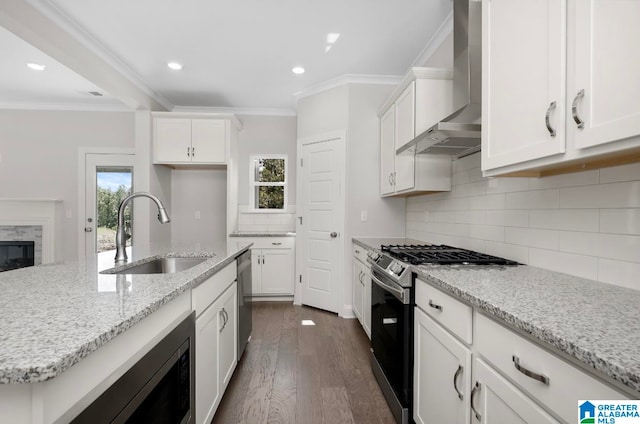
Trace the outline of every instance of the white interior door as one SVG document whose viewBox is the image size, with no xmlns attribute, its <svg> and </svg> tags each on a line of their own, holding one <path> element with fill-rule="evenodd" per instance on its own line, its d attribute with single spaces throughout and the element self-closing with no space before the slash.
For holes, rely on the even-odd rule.
<svg viewBox="0 0 640 424">
<path fill-rule="evenodd" d="M 301 186 L 300 192 L 302 199 L 302 223 L 298 225 L 298 242 L 301 246 L 302 259 L 300 263 L 302 280 L 301 303 L 333 312 L 338 312 L 342 264 L 344 253 L 344 244 L 342 238 L 344 223 L 344 195 L 343 191 L 344 137 L 335 137 L 322 139 L 302 145 L 301 157 L 302 163 L 299 182 Z"/>
<path fill-rule="evenodd" d="M 87 153 L 85 159 L 84 213 L 81 230 L 84 234 L 84 255 L 92 255 L 100 251 L 111 250 L 110 233 L 115 238 L 115 228 L 106 228 L 113 227 L 113 216 L 117 216 L 117 208 L 120 202 L 112 202 L 113 204 L 102 202 L 101 207 L 110 209 L 109 217 L 105 218 L 99 211 L 98 200 L 100 196 L 99 188 L 116 194 L 122 185 L 127 192 L 133 192 L 133 175 L 135 154 L 109 154 Z M 100 243 L 98 237 L 102 238 Z"/>
</svg>

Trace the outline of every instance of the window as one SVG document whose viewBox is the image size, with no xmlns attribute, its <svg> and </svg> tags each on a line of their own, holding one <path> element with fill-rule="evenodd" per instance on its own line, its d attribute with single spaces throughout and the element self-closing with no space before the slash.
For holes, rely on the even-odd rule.
<svg viewBox="0 0 640 424">
<path fill-rule="evenodd" d="M 256 211 L 285 211 L 287 203 L 287 155 L 259 155 L 257 156 L 252 156 L 250 162 L 250 209 Z"/>
<path fill-rule="evenodd" d="M 96 222 L 97 252 L 101 252 L 115 249 L 115 237 L 117 226 L 117 219 L 118 209 L 121 202 L 125 197 L 132 193 L 133 171 L 132 167 L 116 167 L 98 166 L 96 170 Z M 131 234 L 130 228 L 133 218 L 132 203 L 126 207 L 124 216 L 125 218 L 126 234 Z M 130 247 L 132 239 L 126 239 L 126 245 Z"/>
</svg>

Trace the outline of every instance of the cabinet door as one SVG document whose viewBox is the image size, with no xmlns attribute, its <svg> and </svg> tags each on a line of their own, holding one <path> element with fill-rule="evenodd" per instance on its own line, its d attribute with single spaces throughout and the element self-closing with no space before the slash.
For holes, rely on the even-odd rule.
<svg viewBox="0 0 640 424">
<path fill-rule="evenodd" d="M 201 119 L 194 119 L 191 124 L 192 132 L 191 140 L 192 150 L 192 161 L 202 163 L 218 163 L 223 164 L 227 162 L 226 126 L 229 122 L 225 120 Z"/>
<path fill-rule="evenodd" d="M 468 423 L 470 410 L 468 398 L 470 394 L 471 368 L 471 352 L 419 308 L 415 308 L 414 359 L 414 419 L 417 424 L 441 423 L 462 424 Z"/>
<path fill-rule="evenodd" d="M 218 364 L 219 336 L 223 321 L 219 313 L 218 303 L 214 302 L 196 319 L 196 423 L 201 423 L 210 422 L 215 412 L 215 409 L 221 398 L 221 393 L 219 383 L 218 385 L 219 375 Z"/>
<path fill-rule="evenodd" d="M 262 250 L 258 249 L 251 249 L 251 255 L 252 289 L 252 295 L 260 294 L 262 291 Z"/>
<path fill-rule="evenodd" d="M 482 26 L 482 170 L 488 170 L 565 152 L 566 62 L 566 0 L 548 0 L 532 2 L 527 0 L 484 0 L 482 6 L 483 17 Z M 515 17 L 527 17 L 522 20 Z"/>
<path fill-rule="evenodd" d="M 191 162 L 190 154 L 191 140 L 191 120 L 179 118 L 154 118 L 154 132 L 153 136 L 154 146 L 154 162 L 166 163 L 169 162 Z"/>
<path fill-rule="evenodd" d="M 535 424 L 546 423 L 559 423 L 514 386 L 492 369 L 486 363 L 479 359 L 475 359 L 473 364 L 474 370 L 474 384 L 471 395 L 472 411 L 472 423 L 495 424 L 501 424 L 508 423 L 512 424 L 525 423 Z"/>
<path fill-rule="evenodd" d="M 395 109 L 392 105 L 387 112 L 381 117 L 380 124 L 381 152 L 380 194 L 385 195 L 393 193 L 395 191 L 393 182 L 395 167 Z"/>
<path fill-rule="evenodd" d="M 220 298 L 220 315 L 222 320 L 222 326 L 220 330 L 219 340 L 219 380 L 220 392 L 223 393 L 229 382 L 235 369 L 237 361 L 237 283 L 233 283 Z"/>
<path fill-rule="evenodd" d="M 272 294 L 293 295 L 293 254 L 291 249 L 262 249 L 262 271 L 261 294 Z"/>
<path fill-rule="evenodd" d="M 400 96 L 396 102 L 395 137 L 395 143 L 396 149 L 414 138 L 415 134 L 415 80 L 405 90 Z M 414 188 L 415 184 L 415 154 L 408 151 L 395 157 L 395 191 L 398 192 Z"/>
<path fill-rule="evenodd" d="M 640 28 L 637 21 L 640 16 L 640 2 L 624 0 L 586 0 L 573 2 L 575 27 L 574 33 L 570 34 L 569 47 L 575 46 L 574 57 L 575 65 L 570 70 L 568 81 L 568 97 L 575 102 L 577 115 L 584 124 L 583 129 L 579 128 L 570 110 L 569 134 L 575 138 L 575 148 L 584 148 L 623 139 L 640 134 L 640 85 L 638 81 L 638 73 L 640 69 L 640 50 L 632 46 L 640 37 Z M 583 96 L 578 95 L 583 90 Z"/>
<path fill-rule="evenodd" d="M 366 333 L 370 340 L 371 337 L 371 277 L 370 268 L 366 266 L 363 266 L 364 297 L 362 310 L 363 322 L 363 326 Z"/>
<path fill-rule="evenodd" d="M 353 310 L 356 317 L 357 317 L 361 324 L 363 324 L 363 313 L 362 309 L 363 307 L 364 291 L 363 280 L 362 273 L 363 275 L 362 267 L 361 263 L 354 258 L 353 262 L 352 296 Z"/>
</svg>

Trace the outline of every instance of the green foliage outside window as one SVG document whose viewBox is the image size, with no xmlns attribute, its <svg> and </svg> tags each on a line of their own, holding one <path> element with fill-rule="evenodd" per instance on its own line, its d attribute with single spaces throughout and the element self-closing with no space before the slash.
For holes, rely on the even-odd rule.
<svg viewBox="0 0 640 424">
<path fill-rule="evenodd" d="M 115 230 L 117 227 L 117 218 L 118 208 L 121 202 L 126 196 L 130 194 L 131 190 L 128 190 L 122 185 L 115 191 L 97 186 L 97 200 L 98 226 Z M 131 204 L 125 210 L 125 221 L 130 223 L 131 217 Z"/>
<path fill-rule="evenodd" d="M 286 168 L 285 159 L 260 159 L 255 162 L 256 166 L 255 173 L 255 180 L 257 184 L 255 188 L 255 201 L 256 209 L 284 209 L 285 205 L 285 172 Z"/>
</svg>

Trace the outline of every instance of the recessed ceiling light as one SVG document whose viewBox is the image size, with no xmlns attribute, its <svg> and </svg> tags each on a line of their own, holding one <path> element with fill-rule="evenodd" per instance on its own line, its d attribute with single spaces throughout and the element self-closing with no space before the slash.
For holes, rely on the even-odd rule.
<svg viewBox="0 0 640 424">
<path fill-rule="evenodd" d="M 300 66 L 292 68 L 292 72 L 295 74 L 303 74 L 305 71 L 306 70 L 302 67 L 298 67 Z"/>
<path fill-rule="evenodd" d="M 340 33 L 328 33 L 326 39 L 327 43 L 332 44 L 333 44 L 337 41 L 340 36 Z"/>
<path fill-rule="evenodd" d="M 34 63 L 28 63 L 27 65 L 30 69 L 40 71 L 44 70 L 46 67 L 45 65 Z"/>
<path fill-rule="evenodd" d="M 176 70 L 181 70 L 183 66 L 180 63 L 176 62 L 170 62 L 166 65 L 171 69 Z"/>
</svg>

